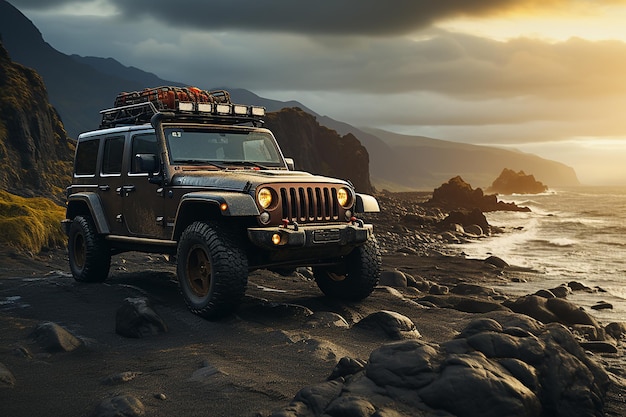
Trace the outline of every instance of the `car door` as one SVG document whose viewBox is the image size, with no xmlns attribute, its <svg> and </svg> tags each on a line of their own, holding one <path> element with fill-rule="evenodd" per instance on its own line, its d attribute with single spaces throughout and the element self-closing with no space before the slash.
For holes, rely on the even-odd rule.
<svg viewBox="0 0 626 417">
<path fill-rule="evenodd" d="M 149 181 L 149 172 L 142 172 L 134 155 L 139 154 L 153 154 L 158 155 L 156 137 L 153 131 L 136 132 L 131 135 L 124 183 L 121 187 L 124 202 L 123 206 L 124 220 L 129 234 L 139 237 L 146 237 L 164 239 L 168 237 L 164 226 L 163 215 L 164 200 L 162 187 Z"/>
<path fill-rule="evenodd" d="M 116 135 L 106 136 L 102 139 L 103 143 L 101 149 L 102 154 L 98 181 L 97 190 L 111 234 L 123 234 L 125 230 L 123 223 L 123 206 L 122 195 L 119 190 L 123 183 L 122 172 L 123 159 L 125 144 L 125 134 L 114 134 Z"/>
</svg>

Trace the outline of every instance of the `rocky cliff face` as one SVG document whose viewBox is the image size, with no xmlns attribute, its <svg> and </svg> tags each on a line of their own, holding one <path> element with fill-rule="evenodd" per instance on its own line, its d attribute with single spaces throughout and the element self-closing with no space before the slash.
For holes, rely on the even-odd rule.
<svg viewBox="0 0 626 417">
<path fill-rule="evenodd" d="M 75 146 L 68 137 L 54 108 L 49 104 L 46 90 L 40 76 L 33 70 L 12 62 L 6 50 L 0 42 L 0 159 L 2 166 L 0 173 L 0 188 L 15 194 L 28 197 L 35 195 L 49 197 L 61 203 L 64 189 L 70 182 L 71 163 Z"/>
<path fill-rule="evenodd" d="M 348 180 L 352 182 L 358 191 L 362 192 L 371 193 L 373 189 L 369 178 L 369 154 L 365 148 L 354 135 L 348 134 L 341 136 L 335 131 L 320 125 L 315 117 L 298 108 L 285 108 L 280 111 L 269 113 L 266 119 L 266 127 L 272 130 L 283 151 L 284 155 L 295 159 L 296 169 L 307 171 L 314 173 Z"/>
</svg>

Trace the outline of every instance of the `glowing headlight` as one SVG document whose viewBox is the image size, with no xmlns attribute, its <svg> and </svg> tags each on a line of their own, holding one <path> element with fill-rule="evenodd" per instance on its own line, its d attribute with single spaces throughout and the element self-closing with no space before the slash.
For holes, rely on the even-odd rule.
<svg viewBox="0 0 626 417">
<path fill-rule="evenodd" d="M 263 188 L 258 192 L 257 196 L 257 200 L 260 206 L 264 209 L 266 209 L 271 205 L 272 201 L 272 195 L 271 191 L 267 188 Z"/>
<path fill-rule="evenodd" d="M 350 206 L 352 202 L 351 201 L 351 193 L 345 188 L 340 188 L 337 192 L 337 198 L 338 202 L 341 206 L 345 208 Z"/>
</svg>

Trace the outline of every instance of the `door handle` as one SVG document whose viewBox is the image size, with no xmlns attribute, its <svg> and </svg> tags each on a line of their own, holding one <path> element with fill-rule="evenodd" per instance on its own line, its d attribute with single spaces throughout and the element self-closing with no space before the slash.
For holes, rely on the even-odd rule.
<svg viewBox="0 0 626 417">
<path fill-rule="evenodd" d="M 116 191 L 118 195 L 123 196 L 128 196 L 130 192 L 136 191 L 135 190 L 135 186 L 133 185 L 125 185 L 117 188 Z"/>
<path fill-rule="evenodd" d="M 104 191 L 108 191 L 110 190 L 110 186 L 108 185 L 100 185 L 98 186 L 99 190 Z"/>
</svg>

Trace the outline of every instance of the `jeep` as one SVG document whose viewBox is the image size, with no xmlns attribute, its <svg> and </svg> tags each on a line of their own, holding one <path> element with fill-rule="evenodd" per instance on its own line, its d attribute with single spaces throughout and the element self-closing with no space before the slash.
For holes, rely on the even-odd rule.
<svg viewBox="0 0 626 417">
<path fill-rule="evenodd" d="M 234 311 L 244 297 L 249 271 L 263 268 L 278 271 L 293 270 L 298 267 L 311 267 L 316 284 L 326 296 L 352 301 L 362 300 L 371 294 L 380 276 L 381 254 L 371 226 L 356 216 L 360 213 L 380 211 L 375 197 L 356 192 L 351 182 L 295 171 L 293 161 L 284 157 L 272 133 L 262 126 L 265 107 L 233 104 L 227 91 L 205 91 L 194 88 L 160 87 L 118 95 L 112 108 L 101 111 L 102 121 L 98 130 L 80 134 L 77 141 L 72 183 L 67 189 L 67 211 L 62 224 L 68 237 L 69 264 L 73 277 L 79 282 L 101 282 L 108 278 L 112 255 L 132 251 L 167 254 L 176 261 L 176 273 L 181 294 L 192 312 L 209 319 L 219 318 Z"/>
</svg>

